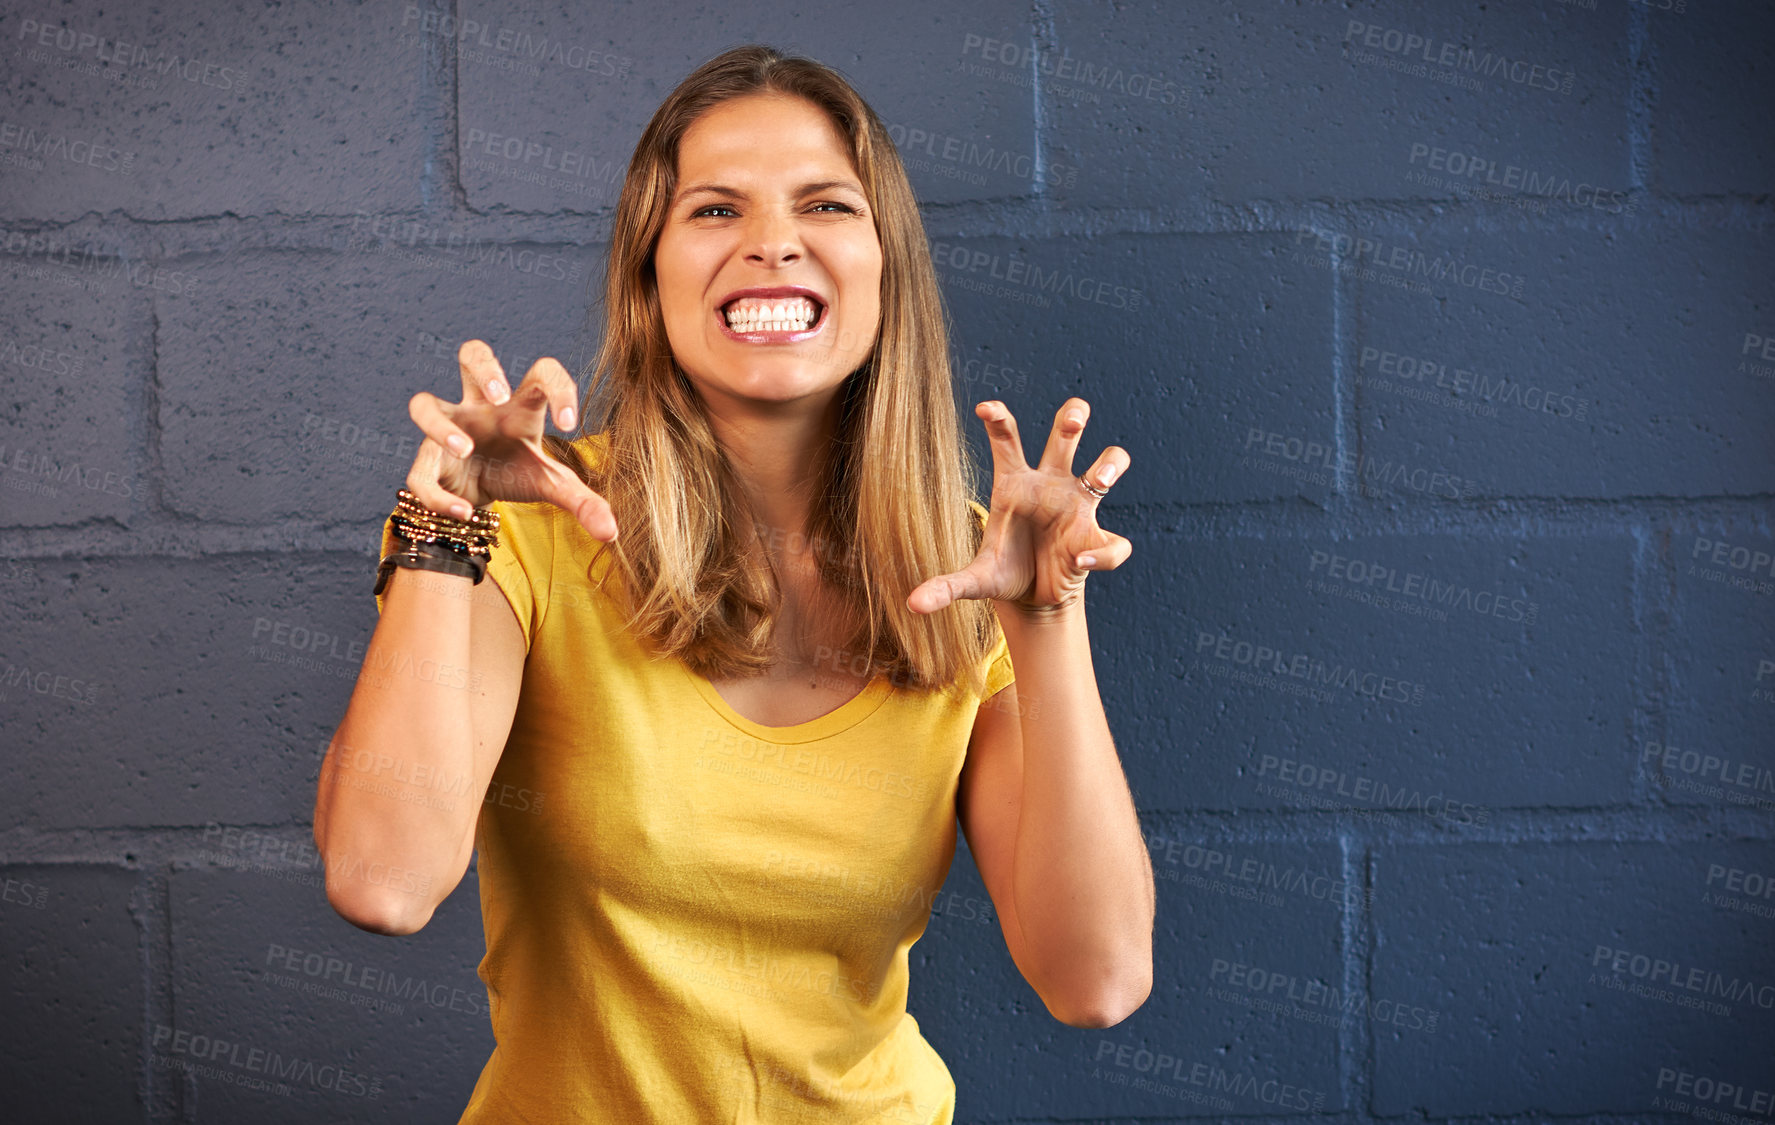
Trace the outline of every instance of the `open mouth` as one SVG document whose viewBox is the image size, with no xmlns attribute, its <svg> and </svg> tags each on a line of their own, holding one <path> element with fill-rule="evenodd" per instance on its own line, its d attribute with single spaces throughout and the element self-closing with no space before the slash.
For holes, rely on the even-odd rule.
<svg viewBox="0 0 1775 1125">
<path fill-rule="evenodd" d="M 747 297 L 734 300 L 717 310 L 717 318 L 727 335 L 745 340 L 758 341 L 791 341 L 806 338 L 817 333 L 826 319 L 827 308 L 822 302 L 809 296 L 799 295 L 765 298 Z"/>
</svg>

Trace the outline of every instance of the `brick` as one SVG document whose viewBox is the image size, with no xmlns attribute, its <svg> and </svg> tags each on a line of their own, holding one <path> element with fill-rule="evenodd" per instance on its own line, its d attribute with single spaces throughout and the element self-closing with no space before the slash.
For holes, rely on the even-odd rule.
<svg viewBox="0 0 1775 1125">
<path fill-rule="evenodd" d="M 29 574 L 10 581 L 0 607 L 0 699 L 6 718 L 10 781 L 0 798 L 0 818 L 44 828 L 306 821 L 313 807 L 320 752 L 343 715 L 373 627 L 373 532 L 363 557 L 300 560 L 287 554 L 157 560 L 32 560 Z"/>
<path fill-rule="evenodd" d="M 471 20 L 487 30 L 473 32 L 461 56 L 459 134 L 464 156 L 462 179 L 471 207 L 557 212 L 614 209 L 628 161 L 648 121 L 671 90 L 703 62 L 736 43 L 761 42 L 814 58 L 843 72 L 876 111 L 905 159 L 913 187 L 922 204 L 1033 194 L 1037 180 L 1033 98 L 1015 76 L 957 80 L 972 37 L 1027 44 L 1031 37 L 1026 6 L 1003 0 L 962 8 L 932 0 L 905 5 L 845 9 L 842 18 L 813 18 L 791 22 L 727 7 L 566 9 L 550 22 L 531 22 L 485 0 L 460 5 L 464 30 Z M 577 57 L 561 51 L 557 62 L 543 38 L 584 49 Z M 507 69 L 527 51 L 541 51 L 542 61 Z M 563 105 L 588 107 L 591 112 L 562 116 Z"/>
<path fill-rule="evenodd" d="M 1206 1099 L 1225 1098 L 1228 1113 L 1299 1117 L 1320 1093 L 1326 1113 L 1343 1108 L 1338 1079 L 1336 1017 L 1322 1006 L 1322 988 L 1339 984 L 1338 909 L 1308 891 L 1278 890 L 1279 906 L 1212 885 L 1261 893 L 1272 874 L 1339 871 L 1336 846 L 1214 844 L 1222 858 L 1207 862 L 1164 838 L 1152 841 L 1158 906 L 1154 938 L 1155 986 L 1146 1003 L 1124 1022 L 1108 1029 L 1073 1029 L 1056 1021 L 1017 971 L 998 928 L 933 918 L 931 930 L 912 950 L 910 1010 L 954 1076 L 958 1089 L 957 1120 L 1019 1118 L 1194 1117 L 1217 1112 Z M 945 892 L 984 896 L 972 859 L 961 842 Z M 1289 986 L 1314 998 L 1310 1011 L 1262 1010 L 1241 1002 L 1282 998 Z M 1294 978 L 1292 984 L 1252 989 L 1253 968 Z M 1201 875 L 1208 886 L 1191 886 L 1188 877 Z M 1137 1078 L 1169 1089 L 1138 1088 Z"/>
<path fill-rule="evenodd" d="M 1290 7 L 1258 15 L 1224 6 L 1177 6 L 1149 1 L 1141 4 L 1066 3 L 1055 6 L 1056 46 L 1043 92 L 1044 146 L 1053 161 L 1079 168 L 1077 179 L 1054 189 L 1055 199 L 1072 205 L 1178 208 L 1200 198 L 1235 204 L 1256 200 L 1461 198 L 1452 185 L 1494 179 L 1509 200 L 1532 173 L 1541 181 L 1622 189 L 1628 184 L 1626 10 L 1551 7 L 1531 20 L 1497 7 L 1429 11 L 1399 0 L 1349 10 Z M 1434 149 L 1482 160 L 1489 171 L 1476 175 L 1462 159 L 1452 172 Z M 1465 48 L 1473 58 L 1448 68 L 1439 61 L 1445 47 L 1456 61 Z M 1372 26 L 1378 46 L 1366 46 Z M 1434 77 L 1453 73 L 1460 83 Z"/>
<path fill-rule="evenodd" d="M 1775 81 L 1767 65 L 1772 29 L 1768 12 L 1762 5 L 1705 5 L 1683 0 L 1647 0 L 1647 39 L 1656 70 L 1656 91 L 1651 117 L 1652 178 L 1659 189 L 1681 195 L 1766 194 L 1775 183 L 1775 155 L 1758 139 L 1766 135 L 1766 114 L 1756 108 L 1775 102 Z"/>
<path fill-rule="evenodd" d="M 1358 325 L 1345 364 L 1363 383 L 1355 388 L 1364 449 L 1379 459 L 1429 461 L 1477 482 L 1480 496 L 1595 497 L 1754 495 L 1775 489 L 1775 468 L 1766 454 L 1766 436 L 1775 425 L 1775 393 L 1744 352 L 1747 335 L 1771 333 L 1763 296 L 1771 278 L 1771 236 L 1738 231 L 1674 227 L 1621 232 L 1448 229 L 1439 225 L 1418 235 L 1355 232 L 1373 245 L 1360 256 L 1375 276 L 1358 282 Z M 1429 282 L 1433 294 L 1404 290 L 1396 282 L 1423 283 L 1429 262 L 1456 263 L 1476 284 L 1462 285 L 1459 271 Z M 1520 295 L 1505 296 L 1484 282 L 1488 268 L 1495 285 L 1505 274 L 1522 280 Z M 1660 278 L 1683 279 L 1674 289 Z"/>
<path fill-rule="evenodd" d="M 213 521 L 255 523 L 275 518 L 370 520 L 386 515 L 414 460 L 422 435 L 407 414 L 407 402 L 420 389 L 458 403 L 462 394 L 456 351 L 464 340 L 477 337 L 491 344 L 514 388 L 535 358 L 552 354 L 586 387 L 576 347 L 599 251 L 488 241 L 442 225 L 406 222 L 363 213 L 343 254 L 250 254 L 206 267 L 219 282 L 198 298 L 162 308 L 157 363 L 168 502 L 175 511 Z"/>
<path fill-rule="evenodd" d="M 11 407 L 0 420 L 0 522 L 15 527 L 69 525 L 106 517 L 125 521 L 152 501 L 144 472 L 141 427 L 131 421 L 143 412 L 150 334 L 149 301 L 122 260 L 54 235 L 13 233 L 0 236 L 0 344 L 0 368 Z"/>
<path fill-rule="evenodd" d="M 1029 464 L 1036 464 L 1060 406 L 1070 395 L 1084 397 L 1093 409 L 1073 467 L 1081 474 L 1105 446 L 1119 444 L 1131 454 L 1128 475 L 1116 482 L 1106 504 L 1197 503 L 1330 495 L 1330 487 L 1290 473 L 1295 465 L 1244 463 L 1253 430 L 1335 442 L 1332 378 L 1323 361 L 1331 346 L 1330 276 L 1286 260 L 1288 236 L 1243 234 L 1042 239 L 933 238 L 937 274 L 953 319 L 957 398 L 965 431 L 986 469 L 992 464 L 975 403 L 1001 396 L 1017 419 Z"/>
<path fill-rule="evenodd" d="M 1445 1014 L 1430 1037 L 1375 1027 L 1373 1112 L 1384 1117 L 1417 1112 L 1429 1117 L 1619 1114 L 1642 1120 L 1672 1108 L 1653 1101 L 1673 1089 L 1674 1077 L 1660 1090 L 1661 1072 L 1698 1074 L 1751 1089 L 1766 1088 L 1767 1045 L 1775 1034 L 1775 984 L 1766 954 L 1774 920 L 1729 909 L 1703 899 L 1723 887 L 1728 874 L 1707 881 L 1712 866 L 1775 875 L 1775 855 L 1768 841 L 1600 842 L 1387 846 L 1376 857 L 1375 952 L 1371 969 L 1372 995 L 1436 1008 Z M 1729 1002 L 1730 1016 L 1680 1005 L 1673 999 L 1708 1000 L 1708 980 L 1754 982 L 1754 998 Z M 1654 981 L 1648 978 L 1657 959 L 1679 966 Z M 1612 972 L 1615 950 L 1630 955 L 1623 972 Z M 1634 984 L 1655 989 L 1672 998 L 1629 993 Z M 1700 970 L 1701 989 L 1688 987 L 1690 969 Z"/>
<path fill-rule="evenodd" d="M 144 994 L 140 969 L 139 934 L 130 907 L 138 876 L 120 868 L 78 864 L 10 864 L 0 868 L 0 964 L 4 965 L 2 1001 L 10 1017 L 0 1023 L 0 1077 L 6 1085 L 6 1120 L 20 1125 L 69 1121 L 123 1121 L 144 1119 L 145 1107 L 141 1099 Z"/>
<path fill-rule="evenodd" d="M 1137 801 L 1142 809 L 1325 809 L 1396 824 L 1484 825 L 1502 808 L 1610 805 L 1632 799 L 1631 767 L 1621 733 L 1633 707 L 1634 633 L 1627 611 L 1633 549 L 1628 537 L 1600 534 L 1529 540 L 1397 535 L 1225 540 L 1204 552 L 1161 535 L 1138 541 L 1130 566 L 1092 580 L 1094 662 Z M 1156 674 L 1170 681 L 1164 693 L 1142 690 Z"/>
<path fill-rule="evenodd" d="M 460 1114 L 494 1045 L 478 963 L 485 952 L 475 876 L 467 875 L 422 931 L 402 938 L 371 934 L 344 922 L 327 903 L 324 887 L 267 877 L 261 872 L 195 868 L 174 873 L 171 910 L 175 1024 L 159 1031 L 162 1053 L 183 1058 L 172 1046 L 202 1036 L 236 1045 L 209 1064 L 236 1077 L 197 1076 L 195 1122 L 313 1121 L 317 1114 L 354 1120 L 381 1119 L 394 1107 L 434 1121 Z M 265 1078 L 273 1054 L 285 1060 L 312 1060 L 314 1080 L 305 1068 L 284 1079 L 289 1095 L 249 1086 L 239 1079 Z M 175 1041 L 174 1032 L 190 1032 L 192 1039 Z"/>
<path fill-rule="evenodd" d="M 1673 602 L 1664 659 L 1670 679 L 1663 740 L 1648 739 L 1638 746 L 1638 767 L 1664 799 L 1676 804 L 1701 804 L 1775 811 L 1775 751 L 1768 734 L 1775 711 L 1775 568 L 1775 536 L 1748 520 L 1724 520 L 1686 527 L 1668 536 L 1669 565 L 1674 569 Z"/>
<path fill-rule="evenodd" d="M 141 221 L 165 221 L 196 216 L 310 212 L 319 201 L 349 200 L 372 209 L 416 206 L 427 144 L 423 130 L 412 127 L 412 92 L 422 84 L 422 54 L 398 45 L 398 4 L 385 7 L 390 18 L 365 18 L 354 4 L 311 5 L 298 16 L 239 1 L 194 12 L 127 6 L 69 12 L 34 11 L 10 24 L 8 124 L 17 134 L 0 133 L 0 145 L 35 162 L 8 168 L 8 214 L 40 220 L 67 220 L 92 212 L 122 211 Z"/>
</svg>

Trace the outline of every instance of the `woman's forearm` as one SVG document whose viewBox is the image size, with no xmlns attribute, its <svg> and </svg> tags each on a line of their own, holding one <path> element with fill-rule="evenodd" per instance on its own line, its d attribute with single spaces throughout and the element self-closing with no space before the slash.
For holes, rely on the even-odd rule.
<svg viewBox="0 0 1775 1125">
<path fill-rule="evenodd" d="M 1150 990 L 1155 891 L 1150 860 L 1096 684 L 1082 598 L 1063 610 L 1028 614 L 994 602 L 1015 668 L 1023 748 L 1023 782 L 1012 882 L 1019 924 L 1044 998 L 1078 1011 L 1108 1011 L 1112 1023 L 1140 1004 Z"/>
</svg>

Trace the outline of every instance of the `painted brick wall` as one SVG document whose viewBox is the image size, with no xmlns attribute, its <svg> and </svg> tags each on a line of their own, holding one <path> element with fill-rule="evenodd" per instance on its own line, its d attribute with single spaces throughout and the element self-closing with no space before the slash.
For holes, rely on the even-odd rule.
<svg viewBox="0 0 1775 1125">
<path fill-rule="evenodd" d="M 0 3 L 0 724 L 0 1085 L 9 1122 L 454 1121 L 490 1048 L 474 872 L 418 935 L 386 939 L 353 929 L 328 908 L 309 824 L 320 752 L 342 713 L 376 618 L 369 592 L 377 529 L 416 446 L 404 403 L 420 388 L 455 397 L 455 346 L 481 336 L 517 374 L 546 353 L 581 371 L 597 339 L 589 308 L 624 164 L 650 112 L 692 66 L 732 43 L 765 40 L 842 68 L 887 121 L 914 178 L 951 312 L 961 404 L 1003 397 L 1033 443 L 1069 394 L 1093 404 L 1082 457 L 1116 442 L 1133 458 L 1101 518 L 1136 543 L 1131 562 L 1089 584 L 1096 668 L 1160 881 L 1153 996 L 1132 1019 L 1097 1032 L 1057 1024 L 1016 973 L 965 849 L 915 955 L 913 1013 L 958 1080 L 961 1121 L 1533 1119 L 1556 1114 L 1616 1123 L 1723 1111 L 1769 1119 L 1775 1037 L 1775 456 L 1774 16 L 1759 2 L 1307 3 L 518 4 L 192 1 L 155 5 Z M 263 1088 L 271 1055 L 304 1067 L 287 1089 Z"/>
</svg>

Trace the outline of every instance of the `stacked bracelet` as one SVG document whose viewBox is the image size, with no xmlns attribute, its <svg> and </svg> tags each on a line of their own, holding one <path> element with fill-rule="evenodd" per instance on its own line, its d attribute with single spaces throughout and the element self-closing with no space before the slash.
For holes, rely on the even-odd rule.
<svg viewBox="0 0 1775 1125">
<path fill-rule="evenodd" d="M 498 546 L 499 514 L 487 509 L 475 509 L 466 521 L 433 512 L 423 506 L 414 494 L 404 488 L 399 490 L 396 509 L 390 515 L 389 525 L 394 534 L 406 544 L 405 548 L 382 559 L 378 569 L 374 593 L 380 595 L 395 567 L 419 569 L 470 577 L 477 586 L 484 577 L 492 546 Z"/>
</svg>

